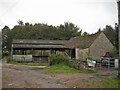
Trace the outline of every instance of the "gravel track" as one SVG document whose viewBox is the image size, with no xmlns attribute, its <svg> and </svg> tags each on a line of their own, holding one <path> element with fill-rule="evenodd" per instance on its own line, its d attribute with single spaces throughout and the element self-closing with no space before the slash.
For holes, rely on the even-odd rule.
<svg viewBox="0 0 120 90">
<path fill-rule="evenodd" d="M 86 87 L 87 88 L 88 81 L 93 81 L 91 80 L 98 81 L 109 78 L 112 76 L 117 74 L 117 71 L 102 71 L 101 73 L 101 71 L 97 73 L 82 73 L 70 74 L 66 73 L 62 74 L 63 73 L 56 75 L 58 74 L 54 75 L 48 75 L 41 72 L 37 72 L 36 69 L 41 69 L 42 71 L 42 68 L 40 67 L 31 67 L 23 65 L 14 65 L 8 64 L 4 62 L 2 66 L 2 87 L 5 88 L 73 88 L 78 87 L 82 88 Z M 88 85 L 90 88 L 93 87 L 101 87 L 98 85 L 94 86 L 91 84 L 89 85 Z M 86 83 L 87 81 L 87 84 Z"/>
</svg>

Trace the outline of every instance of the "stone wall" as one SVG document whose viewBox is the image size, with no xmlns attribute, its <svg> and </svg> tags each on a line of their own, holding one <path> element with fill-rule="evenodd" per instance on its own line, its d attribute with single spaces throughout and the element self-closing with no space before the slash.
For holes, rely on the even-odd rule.
<svg viewBox="0 0 120 90">
<path fill-rule="evenodd" d="M 88 53 L 89 49 L 87 48 L 88 49 L 84 49 L 76 48 L 76 59 L 84 60 L 88 57 Z"/>
<path fill-rule="evenodd" d="M 90 47 L 89 52 L 90 55 L 93 59 L 98 60 L 100 59 L 100 57 L 105 55 L 105 53 L 110 51 L 113 47 L 112 43 L 110 41 L 105 35 L 104 33 L 101 33 L 96 39 Z"/>
</svg>

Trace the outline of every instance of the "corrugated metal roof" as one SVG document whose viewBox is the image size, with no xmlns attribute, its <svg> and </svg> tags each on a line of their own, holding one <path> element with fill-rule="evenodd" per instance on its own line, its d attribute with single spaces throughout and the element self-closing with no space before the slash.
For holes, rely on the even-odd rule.
<svg viewBox="0 0 120 90">
<path fill-rule="evenodd" d="M 62 45 L 25 45 L 19 44 L 21 45 L 15 44 L 14 43 L 13 48 L 68 48 L 66 46 Z"/>
<path fill-rule="evenodd" d="M 47 45 L 62 45 L 66 43 L 68 41 L 64 40 L 40 40 L 26 39 L 13 39 L 13 42 L 11 43 L 16 44 L 34 44 Z"/>
<path fill-rule="evenodd" d="M 12 46 L 14 48 L 67 48 L 65 45 L 65 43 L 68 41 L 64 40 L 40 40 L 26 39 L 13 39 Z"/>
</svg>

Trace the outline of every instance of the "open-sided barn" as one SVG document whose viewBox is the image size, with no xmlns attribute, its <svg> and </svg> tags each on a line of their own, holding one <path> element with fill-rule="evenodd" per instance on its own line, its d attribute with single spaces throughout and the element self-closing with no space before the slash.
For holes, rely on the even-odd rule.
<svg viewBox="0 0 120 90">
<path fill-rule="evenodd" d="M 68 50 L 68 49 L 64 44 L 67 42 L 64 40 L 38 40 L 22 39 L 13 39 L 12 46 L 13 59 L 15 60 L 22 61 L 33 61 L 46 62 L 48 59 L 49 54 L 52 53 L 56 53 L 56 51 L 62 51 L 62 52 L 66 50 Z"/>
</svg>

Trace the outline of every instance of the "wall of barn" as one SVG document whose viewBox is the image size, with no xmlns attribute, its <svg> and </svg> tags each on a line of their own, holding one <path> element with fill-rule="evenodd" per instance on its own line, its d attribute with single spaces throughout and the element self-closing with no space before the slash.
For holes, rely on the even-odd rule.
<svg viewBox="0 0 120 90">
<path fill-rule="evenodd" d="M 105 55 L 107 51 L 108 53 L 113 47 L 112 43 L 110 41 L 106 36 L 104 33 L 101 33 L 96 39 L 90 47 L 89 50 L 89 54 L 93 59 L 98 60 L 100 59 L 100 57 Z"/>
<path fill-rule="evenodd" d="M 89 49 L 87 48 L 88 49 L 84 49 L 76 48 L 75 52 L 76 50 L 76 59 L 85 60 L 88 56 Z"/>
</svg>

